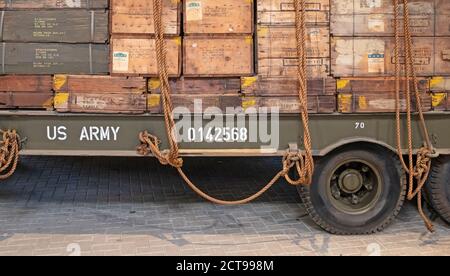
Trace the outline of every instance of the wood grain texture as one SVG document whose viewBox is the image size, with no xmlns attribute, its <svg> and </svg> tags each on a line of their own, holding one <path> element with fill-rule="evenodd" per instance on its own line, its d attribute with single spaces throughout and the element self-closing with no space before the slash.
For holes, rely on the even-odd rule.
<svg viewBox="0 0 450 276">
<path fill-rule="evenodd" d="M 342 78 L 338 80 L 337 87 L 337 91 L 341 93 L 346 92 L 346 93 L 359 92 L 378 92 L 395 91 L 396 81 L 396 77 L 384 77 L 370 78 L 364 77 L 366 78 Z M 427 78 L 418 78 L 418 88 L 420 92 L 425 93 L 429 91 L 430 87 L 430 80 Z M 403 78 L 400 83 L 400 88 L 402 92 L 406 90 L 406 78 Z M 413 87 L 414 83 L 413 81 L 410 81 L 410 87 Z"/>
<path fill-rule="evenodd" d="M 28 75 L 6 75 L 4 76 L 0 76 L 0 92 L 51 92 L 52 88 L 52 77 L 47 75 L 38 76 Z"/>
<path fill-rule="evenodd" d="M 99 94 L 104 93 L 108 94 L 111 93 L 145 93 L 147 89 L 146 79 L 141 77 L 125 77 L 103 76 L 77 75 L 55 75 L 53 78 L 53 90 L 59 92 L 91 93 Z"/>
<path fill-rule="evenodd" d="M 113 36 L 111 40 L 111 73 L 114 75 L 139 76 L 158 76 L 156 53 L 155 39 L 151 38 L 144 38 L 137 36 Z M 177 37 L 166 39 L 167 51 L 167 55 L 168 71 L 171 76 L 176 77 L 180 75 L 181 71 L 181 39 Z"/>
<path fill-rule="evenodd" d="M 40 93 L 32 92 L 0 92 L 0 109 L 22 109 L 45 110 L 53 110 L 53 93 L 49 92 L 38 92 Z"/>
<path fill-rule="evenodd" d="M 382 37 L 376 38 L 352 38 L 336 37 L 332 39 L 332 74 L 337 77 L 358 76 L 392 76 L 395 72 L 395 61 L 394 56 L 395 42 L 393 38 Z M 413 39 L 414 47 L 414 59 L 415 65 L 418 75 L 422 76 L 445 75 L 450 74 L 450 59 L 446 54 L 450 49 L 450 38 L 446 37 L 416 37 Z M 404 51 L 401 51 L 400 61 L 403 65 L 405 60 Z M 403 44 L 400 48 L 403 50 Z"/>
<path fill-rule="evenodd" d="M 280 26 L 295 26 L 295 17 L 293 1 L 291 0 L 257 0 L 257 23 L 261 25 Z M 308 0 L 306 3 L 306 20 L 308 25 L 329 25 L 330 7 L 330 0 Z"/>
<path fill-rule="evenodd" d="M 262 108 L 274 111 L 278 111 L 281 113 L 287 113 L 285 114 L 293 113 L 298 114 L 300 111 L 300 107 L 299 100 L 298 96 L 288 96 L 266 97 L 243 97 L 243 109 L 248 113 L 252 113 L 257 111 Z M 336 95 L 318 95 L 316 96 L 310 96 L 308 102 L 308 109 L 309 113 L 313 114 L 320 113 L 334 113 L 336 110 Z"/>
<path fill-rule="evenodd" d="M 293 58 L 297 57 L 297 47 L 295 27 L 284 27 L 262 26 L 258 26 L 257 31 L 257 49 L 258 59 L 271 58 Z M 307 32 L 307 57 L 314 58 L 319 57 L 330 58 L 330 38 L 329 27 L 316 27 L 308 27 Z"/>
<path fill-rule="evenodd" d="M 3 28 L 0 32 L 0 40 L 8 42 L 54 42 L 77 43 L 103 43 L 107 42 L 109 38 L 108 27 L 108 12 L 102 11 L 70 10 L 37 11 L 33 10 L 31 11 L 5 11 L 3 15 Z"/>
<path fill-rule="evenodd" d="M 258 75 L 269 78 L 280 77 L 294 78 L 297 76 L 298 60 L 295 58 L 280 58 L 276 59 L 275 58 L 271 59 L 259 59 L 257 71 Z M 330 73 L 330 58 L 307 58 L 307 72 L 308 78 L 322 78 L 327 77 Z"/>
<path fill-rule="evenodd" d="M 266 78 L 259 76 L 254 77 L 245 77 L 241 78 L 242 94 L 249 96 L 294 96 L 298 95 L 299 84 L 297 79 L 293 78 L 288 79 L 284 78 Z M 318 79 L 308 80 L 308 95 L 314 96 L 315 95 L 336 95 L 336 80 L 333 78 L 324 78 L 322 79 Z"/>
<path fill-rule="evenodd" d="M 10 9 L 107 9 L 109 6 L 109 0 L 0 0 L 0 10 L 5 8 Z"/>
<path fill-rule="evenodd" d="M 219 1 L 215 0 L 186 0 L 184 3 L 184 28 L 185 34 L 253 34 L 253 1 L 233 0 L 223 0 Z"/>
<path fill-rule="evenodd" d="M 51 76 L 33 76 L 11 75 L 7 75 L 5 76 L 0 76 L 0 109 L 43 109 L 48 110 L 52 109 L 53 99 L 52 85 Z"/>
<path fill-rule="evenodd" d="M 4 55 L 0 56 L 0 73 L 7 74 L 67 74 L 107 74 L 109 71 L 108 67 L 109 61 L 108 57 L 109 53 L 109 49 L 108 45 L 98 44 L 73 44 L 51 43 L 0 43 L 0 54 L 4 51 Z"/>
<path fill-rule="evenodd" d="M 112 34 L 155 34 L 154 21 L 153 0 L 135 0 L 131 1 L 127 0 L 111 0 L 111 30 Z M 181 6 L 181 2 L 176 0 L 163 0 L 163 22 L 166 34 L 175 35 L 180 35 Z"/>
<path fill-rule="evenodd" d="M 340 1 L 332 1 L 331 8 L 331 34 L 338 36 L 394 36 L 394 12 L 393 1 L 383 0 L 371 2 L 359 0 L 344 0 Z M 436 32 L 436 24 L 435 0 L 414 0 L 409 2 L 411 32 L 413 36 L 433 36 Z M 403 4 L 400 9 L 403 11 Z M 400 20 L 403 21 L 402 15 Z"/>
<path fill-rule="evenodd" d="M 338 93 L 338 111 L 342 113 L 392 113 L 396 111 L 396 100 L 395 91 L 383 91 L 373 92 L 357 91 L 359 92 L 345 93 Z M 429 111 L 432 109 L 431 98 L 430 94 L 426 93 L 421 94 L 423 109 L 425 111 Z M 402 92 L 400 103 L 401 112 L 406 112 L 406 102 L 405 97 Z M 413 96 L 412 105 L 413 111 L 417 111 L 417 107 Z"/>
<path fill-rule="evenodd" d="M 190 36 L 184 38 L 183 70 L 185 76 L 194 77 L 241 76 L 250 75 L 254 73 L 253 64 L 253 40 L 251 36 L 229 36 L 225 37 L 219 36 Z"/>
<path fill-rule="evenodd" d="M 69 93 L 57 93 L 55 97 L 55 109 L 59 112 L 85 113 L 112 114 L 141 114 L 146 112 L 146 105 L 147 99 L 145 94 L 133 93 L 82 93 L 73 92 Z"/>
<path fill-rule="evenodd" d="M 184 77 L 179 79 L 171 79 L 170 84 L 172 88 L 172 94 L 197 95 L 213 94 L 222 95 L 238 95 L 241 87 L 241 83 L 239 78 L 186 78 Z M 149 91 L 154 94 L 161 94 L 161 84 L 159 78 L 150 78 L 148 82 Z"/>
</svg>

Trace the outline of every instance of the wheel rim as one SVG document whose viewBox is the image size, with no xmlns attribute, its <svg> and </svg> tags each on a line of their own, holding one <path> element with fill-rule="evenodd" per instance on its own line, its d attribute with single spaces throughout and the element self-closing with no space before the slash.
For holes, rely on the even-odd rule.
<svg viewBox="0 0 450 276">
<path fill-rule="evenodd" d="M 329 178 L 327 185 L 327 194 L 333 206 L 340 211 L 349 214 L 362 214 L 370 210 L 380 198 L 382 190 L 382 183 L 380 173 L 373 165 L 366 161 L 358 159 L 351 159 L 343 162 L 338 165 Z"/>
</svg>

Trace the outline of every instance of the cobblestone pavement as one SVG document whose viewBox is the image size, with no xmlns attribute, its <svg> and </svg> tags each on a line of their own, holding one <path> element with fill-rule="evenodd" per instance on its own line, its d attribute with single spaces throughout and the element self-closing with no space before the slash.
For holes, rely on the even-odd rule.
<svg viewBox="0 0 450 276">
<path fill-rule="evenodd" d="M 294 188 L 286 184 L 278 185 L 259 200 L 251 204 L 235 207 L 216 206 L 203 201 L 186 187 L 171 168 L 161 167 L 155 160 L 134 158 L 100 158 L 24 157 L 18 171 L 11 179 L 0 183 L 0 255 L 373 255 L 450 255 L 450 229 L 437 219 L 438 231 L 434 235 L 427 234 L 414 206 L 408 203 L 396 222 L 383 233 L 370 236 L 352 236 L 346 237 L 329 235 L 318 228 L 305 213 Z M 202 187 L 211 194 L 224 198 L 235 199 L 252 193 L 272 176 L 279 167 L 279 159 L 258 159 L 250 161 L 245 159 L 188 159 L 186 168 L 198 182 L 208 183 Z"/>
</svg>

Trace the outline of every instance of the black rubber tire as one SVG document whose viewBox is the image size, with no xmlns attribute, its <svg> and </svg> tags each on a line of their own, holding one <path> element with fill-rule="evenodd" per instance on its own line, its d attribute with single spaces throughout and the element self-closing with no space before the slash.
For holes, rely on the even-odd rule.
<svg viewBox="0 0 450 276">
<path fill-rule="evenodd" d="M 322 228 L 328 232 L 333 234 L 344 235 L 356 235 L 371 234 L 382 231 L 386 227 L 394 220 L 402 208 L 405 198 L 407 185 L 406 176 L 401 167 L 400 161 L 396 155 L 382 147 L 367 145 L 357 147 L 352 147 L 340 150 L 318 160 L 312 185 L 310 187 L 302 186 L 298 188 L 301 197 L 311 218 Z M 351 214 L 343 212 L 334 207 L 327 195 L 326 188 L 327 183 L 338 165 L 347 160 L 356 159 L 354 158 L 370 163 L 378 172 L 380 176 L 381 190 L 379 198 L 375 201 L 373 206 L 365 212 L 361 214 Z"/>
<path fill-rule="evenodd" d="M 442 219 L 448 223 L 450 223 L 450 156 L 442 156 L 437 159 L 433 161 L 433 165 L 431 173 L 428 181 L 426 187 L 427 194 L 435 211 L 440 215 Z"/>
</svg>

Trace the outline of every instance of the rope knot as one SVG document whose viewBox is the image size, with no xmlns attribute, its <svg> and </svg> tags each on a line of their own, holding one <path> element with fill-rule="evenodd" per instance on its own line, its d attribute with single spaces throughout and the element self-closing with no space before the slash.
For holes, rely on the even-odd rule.
<svg viewBox="0 0 450 276">
<path fill-rule="evenodd" d="M 282 175 L 286 180 L 290 184 L 295 186 L 304 185 L 310 185 L 311 183 L 313 172 L 314 171 L 313 164 L 313 160 L 308 159 L 308 155 L 300 151 L 287 151 L 284 156 L 282 161 L 283 165 Z M 298 179 L 296 181 L 289 176 L 289 172 L 295 167 L 298 175 Z"/>
<path fill-rule="evenodd" d="M 0 143 L 0 181 L 8 178 L 15 172 L 19 158 L 19 154 L 21 141 L 20 136 L 18 135 L 16 130 L 0 130 L 0 133 L 2 137 L 2 141 Z"/>
</svg>

